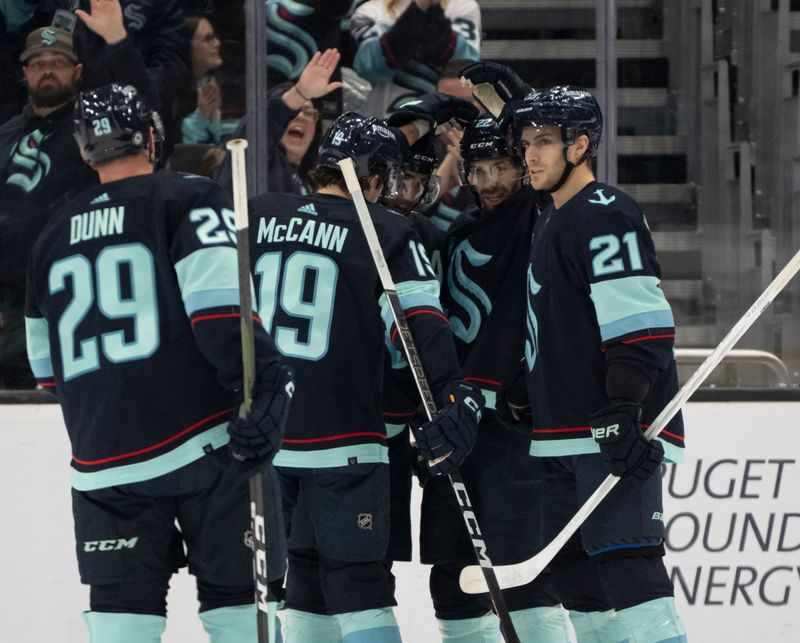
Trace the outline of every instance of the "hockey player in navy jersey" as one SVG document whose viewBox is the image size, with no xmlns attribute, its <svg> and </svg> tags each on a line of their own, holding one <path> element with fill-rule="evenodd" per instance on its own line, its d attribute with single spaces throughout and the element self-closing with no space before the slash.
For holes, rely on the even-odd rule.
<svg viewBox="0 0 800 643">
<path fill-rule="evenodd" d="M 257 639 L 251 552 L 244 543 L 249 524 L 248 479 L 256 466 L 275 479 L 269 462 L 280 444 L 292 391 L 291 373 L 262 327 L 255 324 L 256 380 L 251 414 L 239 419 L 236 400 L 241 398 L 242 374 L 237 257 L 231 203 L 222 189 L 211 181 L 194 176 L 152 171 L 161 130 L 157 114 L 148 110 L 134 88 L 110 85 L 83 93 L 77 103 L 75 136 L 84 159 L 99 175 L 101 184 L 64 205 L 52 218 L 34 247 L 28 275 L 26 318 L 29 359 L 39 383 L 57 392 L 72 446 L 72 495 L 81 582 L 90 585 L 90 610 L 84 614 L 92 641 L 107 643 L 158 643 L 166 624 L 166 597 L 170 576 L 184 564 L 196 576 L 201 620 L 213 643 L 254 643 Z M 283 576 L 286 552 L 278 530 L 268 536 L 270 577 Z M 271 486 L 268 507 L 279 508 L 277 486 Z"/>
<path fill-rule="evenodd" d="M 509 147 L 493 119 L 482 117 L 466 128 L 461 144 L 462 181 L 475 196 L 476 206 L 463 212 L 448 231 L 448 260 L 442 300 L 449 317 L 465 379 L 481 387 L 488 405 L 480 422 L 476 447 L 461 467 L 488 548 L 487 552 L 495 565 L 514 562 L 534 555 L 538 541 L 542 489 L 537 463 L 527 455 L 527 437 L 507 429 L 498 420 L 494 410 L 497 393 L 518 368 L 519 347 L 525 338 L 524 296 L 530 239 L 538 209 L 548 202 L 547 195 L 528 188 L 523 162 Z M 458 580 L 461 569 L 475 561 L 471 543 L 459 520 L 459 511 L 451 490 L 438 478 L 425 483 L 421 516 L 421 561 L 432 565 L 430 588 L 442 639 L 456 643 L 501 641 L 500 627 L 487 595 L 468 595 L 460 591 Z M 519 640 L 558 643 L 568 641 L 565 615 L 546 574 L 529 585 L 503 591 Z"/>
<path fill-rule="evenodd" d="M 393 643 L 401 640 L 394 614 L 394 579 L 385 561 L 389 529 L 389 472 L 382 400 L 385 341 L 393 342 L 399 351 L 399 338 L 368 247 L 337 162 L 347 157 L 353 160 L 367 201 L 374 204 L 382 194 L 396 192 L 401 184 L 403 135 L 382 121 L 348 113 L 338 118 L 326 132 L 311 178 L 317 192 L 310 196 L 269 194 L 250 200 L 252 255 L 260 317 L 275 338 L 277 346 L 295 370 L 298 387 L 282 447 L 275 464 L 281 474 L 285 514 L 289 527 L 289 570 L 286 586 L 286 636 L 294 643 L 360 642 Z M 438 475 L 461 463 L 474 441 L 483 400 L 477 387 L 462 381 L 447 321 L 439 302 L 439 286 L 420 240 L 406 218 L 379 205 L 368 206 L 440 412 L 416 434 L 422 455 L 428 461 L 443 451 L 451 454 L 430 470 Z M 413 134 L 409 143 L 452 113 L 452 100 L 434 105 L 436 116 L 404 124 Z"/>
<path fill-rule="evenodd" d="M 570 613 L 580 640 L 663 642 L 678 643 L 686 640 L 685 631 L 675 609 L 672 584 L 663 563 L 664 537 L 660 468 L 663 457 L 680 462 L 684 438 L 681 415 L 676 416 L 656 440 L 647 442 L 642 432 L 678 390 L 673 349 L 675 321 L 660 286 L 660 271 L 646 218 L 637 204 L 619 189 L 596 181 L 591 167 L 602 133 L 602 116 L 596 99 L 584 89 L 562 86 L 520 95 L 507 104 L 512 140 L 522 148 L 533 189 L 550 191 L 553 203 L 540 214 L 534 231 L 527 277 L 527 336 L 524 347 L 532 429 L 531 454 L 542 458 L 546 487 L 545 518 L 553 536 L 610 472 L 623 479 L 581 527 L 579 544 L 596 566 L 605 596 L 614 614 Z M 586 593 L 583 580 L 577 574 L 560 587 L 565 605 Z M 558 575 L 558 560 L 552 570 Z"/>
</svg>

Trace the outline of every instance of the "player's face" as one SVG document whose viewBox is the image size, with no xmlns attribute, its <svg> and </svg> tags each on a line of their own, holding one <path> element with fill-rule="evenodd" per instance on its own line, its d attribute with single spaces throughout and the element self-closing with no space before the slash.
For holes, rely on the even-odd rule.
<svg viewBox="0 0 800 643">
<path fill-rule="evenodd" d="M 292 165 L 298 166 L 309 149 L 315 134 L 316 123 L 319 118 L 319 113 L 308 100 L 302 107 L 299 113 L 288 125 L 280 142 L 286 151 L 287 158 Z"/>
<path fill-rule="evenodd" d="M 522 178 L 522 172 L 519 166 L 508 157 L 479 160 L 471 163 L 468 181 L 477 192 L 483 209 L 491 210 L 505 200 L 520 188 L 520 182 Z"/>
<path fill-rule="evenodd" d="M 57 107 L 67 102 L 78 93 L 78 81 L 82 67 L 63 54 L 50 52 L 43 52 L 32 57 L 27 60 L 24 67 L 24 73 L 29 95 L 34 106 L 42 108 L 50 108 Z"/>
<path fill-rule="evenodd" d="M 427 188 L 429 176 L 426 174 L 409 170 L 403 170 L 403 179 L 397 197 L 387 201 L 389 207 L 403 214 L 408 214 L 422 197 Z"/>
<path fill-rule="evenodd" d="M 561 177 L 565 167 L 565 163 L 563 155 L 563 144 L 559 128 L 555 126 L 532 126 L 524 129 L 521 137 L 521 141 L 532 187 L 537 190 L 546 190 L 554 186 Z"/>
<path fill-rule="evenodd" d="M 192 60 L 193 72 L 196 78 L 200 78 L 209 71 L 216 69 L 223 64 L 220 54 L 220 40 L 214 31 L 213 27 L 209 21 L 203 18 L 199 21 L 192 39 Z"/>
</svg>

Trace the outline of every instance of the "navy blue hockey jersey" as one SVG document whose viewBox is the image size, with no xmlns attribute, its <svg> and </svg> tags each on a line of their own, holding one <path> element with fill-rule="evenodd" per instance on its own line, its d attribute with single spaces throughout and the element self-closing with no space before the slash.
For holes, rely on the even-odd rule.
<svg viewBox="0 0 800 643">
<path fill-rule="evenodd" d="M 277 466 L 302 467 L 334 467 L 360 462 L 387 462 L 386 432 L 383 420 L 383 369 L 386 333 L 393 342 L 399 342 L 391 313 L 352 201 L 341 197 L 317 194 L 309 196 L 272 194 L 254 197 L 250 204 L 251 257 L 256 285 L 259 314 L 282 354 L 294 368 L 297 387 L 281 450 L 274 461 Z M 369 209 L 433 392 L 460 375 L 448 325 L 439 302 L 439 286 L 419 238 L 406 218 L 375 204 Z"/>
<path fill-rule="evenodd" d="M 206 179 L 166 171 L 96 186 L 60 209 L 39 237 L 33 251 L 28 274 L 26 324 L 30 364 L 40 384 L 57 390 L 72 445 L 73 488 L 87 490 L 150 479 L 174 470 L 227 443 L 227 423 L 235 401 L 232 391 L 241 388 L 241 351 L 237 259 L 233 218 L 228 197 L 218 185 Z M 280 358 L 268 336 L 256 325 L 257 373 L 276 368 Z"/>
<path fill-rule="evenodd" d="M 629 196 L 611 186 L 593 181 L 559 209 L 549 205 L 540 216 L 534 230 L 527 280 L 527 337 L 524 351 L 529 372 L 528 385 L 533 417 L 531 455 L 552 456 L 599 452 L 587 421 L 589 414 L 607 405 L 606 382 L 608 348 L 624 343 L 631 359 L 656 376 L 644 405 L 643 425 L 647 427 L 678 390 L 674 351 L 674 323 L 671 309 L 660 287 L 660 270 L 649 228 L 641 209 Z M 667 460 L 681 461 L 684 442 L 682 417 L 678 414 L 660 435 Z"/>
<path fill-rule="evenodd" d="M 449 253 L 447 274 L 442 301 L 447 309 L 464 377 L 481 387 L 488 408 L 494 408 L 497 392 L 519 365 L 521 346 L 525 338 L 525 287 L 531 235 L 542 195 L 525 186 L 489 212 L 479 211 L 477 217 L 468 209 L 453 225 L 448 234 Z"/>
</svg>

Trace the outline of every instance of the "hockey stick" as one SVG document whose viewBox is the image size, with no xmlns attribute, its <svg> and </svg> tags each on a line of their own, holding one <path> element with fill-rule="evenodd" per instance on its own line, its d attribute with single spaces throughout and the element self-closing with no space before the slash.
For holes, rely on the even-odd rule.
<svg viewBox="0 0 800 643">
<path fill-rule="evenodd" d="M 430 420 L 437 410 L 419 355 L 376 232 L 351 159 L 347 158 L 338 162 L 352 198 L 385 294 L 389 303 L 409 365 L 424 405 L 428 420 Z M 492 564 L 486 552 L 486 546 L 462 477 L 456 468 L 448 476 L 454 491 L 478 561 L 486 582 L 490 596 L 501 625 L 503 636 L 508 643 L 520 643 L 493 569 Z"/>
<path fill-rule="evenodd" d="M 644 435 L 649 441 L 657 436 L 745 333 L 800 269 L 800 250 L 789 262 L 729 332 L 655 419 Z M 504 588 L 520 586 L 529 583 L 539 575 L 617 483 L 621 479 L 610 474 L 555 538 L 541 551 L 533 557 L 519 563 L 495 568 L 500 586 Z M 480 593 L 488 591 L 487 584 L 483 580 L 477 566 L 471 566 L 462 570 L 460 577 L 460 587 L 466 593 Z"/>
<path fill-rule="evenodd" d="M 245 417 L 251 409 L 255 374 L 255 357 L 248 229 L 249 225 L 245 160 L 245 150 L 249 143 L 244 139 L 234 139 L 227 142 L 226 147 L 231 152 L 233 196 L 237 244 L 243 371 L 243 402 L 240 408 L 240 417 Z M 267 559 L 263 481 L 261 473 L 256 472 L 249 480 L 250 505 L 254 580 L 255 584 L 255 601 L 257 608 L 257 623 L 258 643 L 272 643 L 274 639 L 274 627 L 269 627 L 271 610 L 268 601 Z"/>
</svg>

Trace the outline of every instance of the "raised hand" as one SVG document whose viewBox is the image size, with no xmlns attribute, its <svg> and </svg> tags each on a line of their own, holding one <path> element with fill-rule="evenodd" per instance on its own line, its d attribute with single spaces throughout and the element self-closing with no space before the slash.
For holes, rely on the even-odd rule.
<svg viewBox="0 0 800 643">
<path fill-rule="evenodd" d="M 107 44 L 112 45 L 121 41 L 128 35 L 124 26 L 122 9 L 119 0 L 90 0 L 90 13 L 77 8 L 74 12 L 89 29 L 104 39 Z"/>
<path fill-rule="evenodd" d="M 341 55 L 337 49 L 332 48 L 322 52 L 316 52 L 304 69 L 297 80 L 295 87 L 302 97 L 306 99 L 314 99 L 325 95 L 343 86 L 343 82 L 330 82 L 330 79 L 340 60 Z"/>
</svg>

